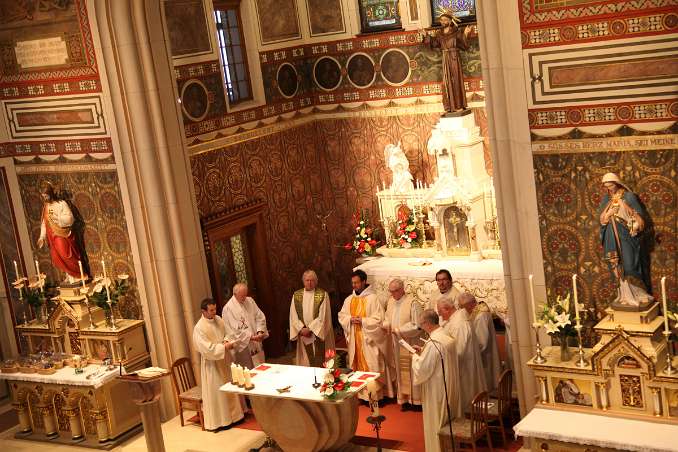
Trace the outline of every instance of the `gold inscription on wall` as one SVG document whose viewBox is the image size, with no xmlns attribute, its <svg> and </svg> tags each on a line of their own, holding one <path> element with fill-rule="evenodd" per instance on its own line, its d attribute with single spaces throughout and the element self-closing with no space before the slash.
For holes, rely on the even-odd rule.
<svg viewBox="0 0 678 452">
<path fill-rule="evenodd" d="M 653 150 L 675 149 L 678 145 L 678 135 L 656 135 L 650 136 L 612 137 L 562 140 L 554 140 L 534 141 L 532 144 L 532 151 L 536 154 L 551 154 L 568 153 L 591 152 L 626 151 Z"/>
<path fill-rule="evenodd" d="M 68 51 L 65 42 L 62 37 L 53 37 L 51 38 L 23 41 L 18 41 L 15 46 L 15 51 L 17 62 L 23 69 L 67 64 L 68 58 Z"/>
</svg>

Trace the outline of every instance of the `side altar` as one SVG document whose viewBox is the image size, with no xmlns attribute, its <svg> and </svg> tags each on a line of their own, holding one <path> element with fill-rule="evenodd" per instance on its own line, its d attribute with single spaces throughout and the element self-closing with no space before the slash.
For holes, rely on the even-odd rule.
<svg viewBox="0 0 678 452">
<path fill-rule="evenodd" d="M 50 303 L 53 307 L 47 315 L 43 315 L 44 307 L 36 310 L 40 315 L 15 327 L 23 345 L 24 354 L 20 357 L 3 361 L 0 378 L 9 381 L 13 407 L 18 415 L 20 425 L 15 437 L 25 439 L 70 444 L 106 449 L 110 449 L 138 430 L 141 423 L 140 415 L 124 383 L 115 378 L 122 373 L 143 368 L 150 359 L 142 320 L 107 318 L 104 309 L 93 304 L 86 295 L 96 281 L 88 284 L 59 287 L 57 295 L 51 298 Z M 32 285 L 44 295 L 44 274 Z M 28 289 L 25 283 L 19 290 Z M 18 278 L 19 283 L 27 278 Z"/>
</svg>

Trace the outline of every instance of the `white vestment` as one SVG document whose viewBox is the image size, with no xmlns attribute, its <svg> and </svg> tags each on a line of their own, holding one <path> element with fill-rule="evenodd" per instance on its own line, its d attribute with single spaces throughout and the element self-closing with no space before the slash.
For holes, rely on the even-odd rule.
<svg viewBox="0 0 678 452">
<path fill-rule="evenodd" d="M 325 350 L 334 349 L 334 332 L 332 326 L 331 309 L 329 297 L 326 291 L 319 289 L 314 290 L 303 290 L 302 309 L 303 315 L 303 319 L 299 319 L 293 294 L 291 303 L 289 316 L 290 332 L 290 341 L 296 341 L 297 345 L 296 350 L 296 365 L 309 366 L 310 362 L 306 346 L 310 346 L 311 351 L 320 357 L 321 363 L 324 358 Z M 321 291 L 324 295 L 322 303 L 318 311 L 318 316 L 314 318 L 315 294 L 316 290 Z M 313 334 L 309 337 L 302 337 L 298 334 L 304 326 L 310 329 Z M 316 338 L 324 343 L 323 349 L 318 350 L 316 346 Z"/>
<path fill-rule="evenodd" d="M 422 310 L 421 304 L 408 295 L 404 295 L 398 300 L 389 298 L 383 327 L 391 327 L 391 340 L 388 357 L 391 365 L 395 370 L 397 389 L 397 400 L 399 404 L 407 403 L 421 405 L 420 387 L 413 384 L 411 374 L 411 354 L 399 344 L 400 337 L 411 345 L 423 345 L 419 340 L 422 336 L 422 331 L 418 330 L 417 321 Z"/>
<path fill-rule="evenodd" d="M 464 309 L 458 309 L 452 316 L 446 324 L 444 328 L 446 332 L 454 338 L 458 357 L 460 381 L 460 401 L 462 408 L 466 411 L 470 410 L 470 403 L 479 392 L 486 390 L 486 383 L 478 343 L 471 324 L 468 312 Z"/>
<path fill-rule="evenodd" d="M 194 327 L 193 336 L 194 346 L 201 356 L 201 392 L 203 404 L 204 425 L 207 430 L 213 430 L 223 426 L 227 426 L 243 418 L 240 396 L 220 391 L 221 386 L 230 380 L 231 353 L 225 353 L 223 342 L 226 335 L 226 327 L 219 315 L 210 320 L 202 316 Z"/>
<path fill-rule="evenodd" d="M 437 306 L 438 302 L 444 299 L 449 300 L 453 306 L 457 307 L 457 299 L 460 294 L 459 290 L 452 286 L 447 292 L 441 293 L 437 290 L 432 293 L 429 299 L 428 308 L 438 312 Z"/>
<path fill-rule="evenodd" d="M 61 200 L 59 201 L 55 201 L 48 203 L 47 210 L 51 221 L 60 228 L 66 229 L 72 227 L 75 221 L 71 210 L 66 201 Z M 47 239 L 47 234 L 44 216 L 41 221 L 40 236 L 39 238 L 43 241 Z"/>
<path fill-rule="evenodd" d="M 355 370 L 375 372 L 379 372 L 381 376 L 378 381 L 382 386 L 379 397 L 393 397 L 394 393 L 392 381 L 395 370 L 391 368 L 387 360 L 388 352 L 388 337 L 382 328 L 384 316 L 384 312 L 372 287 L 368 286 L 359 296 L 353 293 L 346 298 L 338 317 L 339 322 L 343 328 L 348 347 L 348 359 L 347 366 Z M 355 325 L 351 323 L 353 298 L 357 298 L 355 307 L 362 306 L 358 309 L 362 314 L 362 325 Z M 367 397 L 361 393 L 360 398 Z"/>
<path fill-rule="evenodd" d="M 233 350 L 234 356 L 234 361 L 242 366 L 252 369 L 265 361 L 264 351 L 261 342 L 251 341 L 251 337 L 259 332 L 265 333 L 265 337 L 268 337 L 268 332 L 266 326 L 266 319 L 264 314 L 259 308 L 251 297 L 246 297 L 245 301 L 241 303 L 233 296 L 226 304 L 222 311 L 222 316 L 229 333 L 227 339 L 236 343 Z"/>
<path fill-rule="evenodd" d="M 483 367 L 487 390 L 492 391 L 496 389 L 498 379 L 501 373 L 501 364 L 496 339 L 496 334 L 491 311 L 487 305 L 481 302 L 476 307 L 471 315 L 471 320 L 478 343 Z"/>
<path fill-rule="evenodd" d="M 441 451 L 437 434 L 441 431 L 449 433 L 449 418 L 447 412 L 444 383 L 446 383 L 450 414 L 453 418 L 464 417 L 459 400 L 458 388 L 460 388 L 460 382 L 456 352 L 455 341 L 442 328 L 438 328 L 431 333 L 431 339 L 424 347 L 420 355 L 412 355 L 412 365 L 414 382 L 421 387 L 424 429 L 425 433 L 425 451 L 430 452 L 437 452 Z M 444 379 L 441 363 L 441 353 L 445 372 Z"/>
</svg>

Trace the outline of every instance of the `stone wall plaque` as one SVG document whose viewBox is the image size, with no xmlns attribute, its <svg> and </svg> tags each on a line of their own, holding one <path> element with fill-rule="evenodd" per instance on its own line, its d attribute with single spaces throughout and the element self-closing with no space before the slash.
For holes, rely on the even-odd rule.
<svg viewBox="0 0 678 452">
<path fill-rule="evenodd" d="M 49 38 L 22 41 L 18 41 L 15 46 L 15 54 L 18 65 L 23 69 L 39 67 L 63 65 L 68 62 L 68 52 L 66 44 L 62 37 L 51 37 Z"/>
</svg>

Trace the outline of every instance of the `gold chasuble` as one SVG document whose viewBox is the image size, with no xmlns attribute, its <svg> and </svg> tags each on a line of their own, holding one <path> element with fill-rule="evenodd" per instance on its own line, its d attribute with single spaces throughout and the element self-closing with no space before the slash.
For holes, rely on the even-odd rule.
<svg viewBox="0 0 678 452">
<path fill-rule="evenodd" d="M 362 349 L 363 345 L 363 338 L 362 325 L 356 324 L 353 325 L 355 338 L 355 353 L 353 361 L 351 364 L 351 369 L 359 371 L 370 371 Z M 366 317 L 366 298 L 354 295 L 351 301 L 350 312 L 352 317 L 358 317 L 362 318 Z"/>
</svg>

